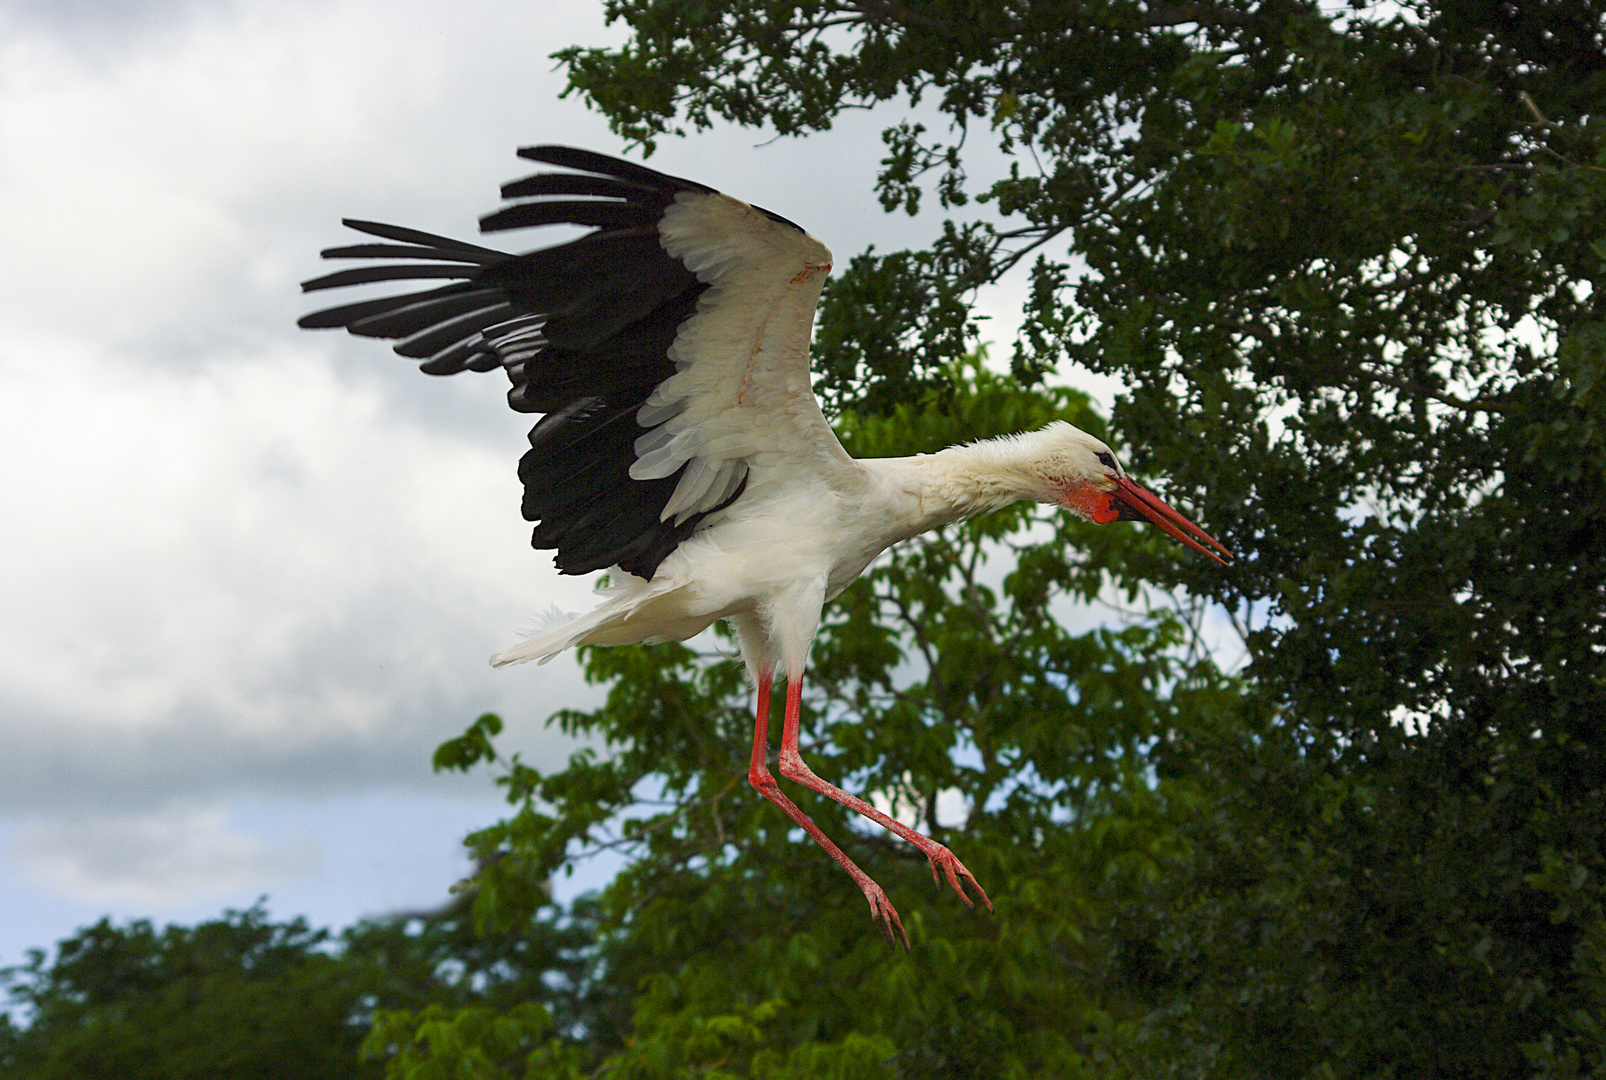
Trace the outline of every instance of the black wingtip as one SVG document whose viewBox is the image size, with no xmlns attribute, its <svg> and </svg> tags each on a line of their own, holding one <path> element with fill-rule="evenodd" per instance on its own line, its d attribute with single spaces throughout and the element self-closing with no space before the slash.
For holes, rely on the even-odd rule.
<svg viewBox="0 0 1606 1080">
<path fill-rule="evenodd" d="M 590 227 L 620 229 L 653 229 L 661 212 L 660 206 L 609 200 L 593 200 L 577 201 L 552 200 L 520 203 L 482 217 L 479 224 L 482 232 L 500 231 L 551 224 L 570 224 Z"/>
<path fill-rule="evenodd" d="M 390 240 L 506 258 L 507 253 L 448 237 L 399 226 L 353 218 L 342 218 L 342 224 L 356 231 Z"/>
<path fill-rule="evenodd" d="M 518 149 L 518 156 L 534 161 L 677 190 L 717 193 L 715 189 L 695 181 L 672 176 L 623 159 L 579 148 L 553 145 L 540 145 Z"/>
</svg>

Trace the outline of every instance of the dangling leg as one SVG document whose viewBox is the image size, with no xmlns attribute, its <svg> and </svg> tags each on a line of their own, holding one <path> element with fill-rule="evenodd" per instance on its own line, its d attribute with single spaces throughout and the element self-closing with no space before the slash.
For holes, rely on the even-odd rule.
<svg viewBox="0 0 1606 1080">
<path fill-rule="evenodd" d="M 762 796 L 777 806 L 823 848 L 852 878 L 861 889 L 869 902 L 872 914 L 888 943 L 895 948 L 898 942 L 893 933 L 894 927 L 905 949 L 909 949 L 908 937 L 895 910 L 879 885 L 861 870 L 799 809 L 781 792 L 767 767 L 767 728 L 773 675 L 767 672 L 759 675 L 754 740 L 748 781 Z"/>
<path fill-rule="evenodd" d="M 973 885 L 990 912 L 993 908 L 985 892 L 968 869 L 946 847 L 898 822 L 865 802 L 816 776 L 801 758 L 799 747 L 799 727 L 802 679 L 800 671 L 796 678 L 789 674 L 779 767 L 782 775 L 832 799 L 889 830 L 914 845 L 928 858 L 935 882 L 940 886 L 939 867 L 953 889 L 968 907 L 975 906 L 961 883 L 961 878 Z"/>
</svg>

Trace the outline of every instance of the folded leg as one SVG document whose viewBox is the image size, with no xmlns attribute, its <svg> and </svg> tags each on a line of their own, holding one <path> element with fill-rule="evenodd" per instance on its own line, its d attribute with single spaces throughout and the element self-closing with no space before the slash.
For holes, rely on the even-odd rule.
<svg viewBox="0 0 1606 1080">
<path fill-rule="evenodd" d="M 801 676 L 794 678 L 789 676 L 779 766 L 782 775 L 834 800 L 885 828 L 914 845 L 928 858 L 934 879 L 941 886 L 939 871 L 968 907 L 975 906 L 960 880 L 968 881 L 976 890 L 990 912 L 992 906 L 985 892 L 968 869 L 943 845 L 904 825 L 865 802 L 816 776 L 801 758 L 799 747 L 799 720 L 801 704 Z M 761 689 L 761 703 L 766 696 Z"/>
<path fill-rule="evenodd" d="M 823 848 L 850 876 L 861 889 L 869 902 L 872 914 L 888 943 L 895 948 L 900 938 L 905 950 L 909 948 L 908 937 L 895 910 L 879 885 L 859 868 L 798 808 L 781 791 L 767 768 L 767 731 L 772 679 L 768 674 L 759 677 L 754 740 L 748 781 L 761 795 L 777 806 Z"/>
</svg>

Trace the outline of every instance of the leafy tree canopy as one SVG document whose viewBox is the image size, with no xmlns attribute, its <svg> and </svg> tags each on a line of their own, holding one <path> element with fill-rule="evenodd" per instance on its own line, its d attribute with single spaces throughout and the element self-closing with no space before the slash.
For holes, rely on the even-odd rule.
<svg viewBox="0 0 1606 1080">
<path fill-rule="evenodd" d="M 1606 153 L 1606 20 L 1599 2 L 1407 2 L 1372 11 L 1285 0 L 1166 3 L 609 0 L 633 34 L 623 48 L 563 50 L 573 87 L 638 144 L 728 120 L 806 137 L 848 108 L 879 107 L 892 116 L 878 190 L 887 209 L 954 214 L 927 250 L 856 256 L 827 292 L 819 323 L 820 389 L 856 454 L 903 453 L 1063 418 L 1102 431 L 1085 401 L 1047 376 L 1076 364 L 1127 385 L 1108 422 L 1136 474 L 1154 477 L 1241 556 L 1226 572 L 1123 525 L 1098 529 L 1017 508 L 898 548 L 832 608 L 817 644 L 804 733 L 817 771 L 944 832 L 999 904 L 991 919 L 929 894 L 919 858 L 799 792 L 797 801 L 889 887 L 916 942 L 911 957 L 886 955 L 854 890 L 741 783 L 750 702 L 732 658 L 679 646 L 589 652 L 587 671 L 611 690 L 603 710 L 556 719 L 610 744 L 553 775 L 502 763 L 512 815 L 472 839 L 488 863 L 477 911 L 486 927 L 519 927 L 540 898 L 530 887 L 586 843 L 618 842 L 639 857 L 601 899 L 594 1011 L 551 1031 L 509 1012 L 385 1016 L 394 1075 L 473 1067 L 477 1075 L 814 1076 L 1586 1076 L 1606 1071 L 1606 926 L 1602 920 L 1606 688 Z M 1020 266 L 1032 282 L 1008 379 L 972 362 L 971 292 Z M 1233 621 L 1245 664 L 1227 674 L 1198 643 L 1203 618 Z M 444 767 L 494 760 L 488 719 L 441 750 Z M 1011 161 L 1007 175 L 972 178 L 965 154 L 973 139 L 991 140 Z M 1089 626 L 1082 603 L 1120 596 L 1124 617 Z"/>
<path fill-rule="evenodd" d="M 525 1016 L 572 1025 L 581 974 L 578 958 L 592 936 L 583 907 L 560 923 L 553 908 L 545 907 L 517 935 L 483 936 L 474 932 L 463 905 L 411 918 L 360 923 L 338 935 L 310 928 L 304 919 L 271 923 L 260 905 L 191 927 L 171 925 L 159 930 L 143 919 L 119 927 L 104 919 L 60 942 L 53 953 L 32 949 L 27 964 L 0 972 L 11 1003 L 25 1014 L 20 1023 L 0 1018 L 0 1076 L 41 1080 L 116 1077 L 122 1080 L 215 1080 L 277 1078 L 304 1080 L 382 1076 L 382 1062 L 358 1057 L 376 1009 L 518 1010 Z"/>
</svg>

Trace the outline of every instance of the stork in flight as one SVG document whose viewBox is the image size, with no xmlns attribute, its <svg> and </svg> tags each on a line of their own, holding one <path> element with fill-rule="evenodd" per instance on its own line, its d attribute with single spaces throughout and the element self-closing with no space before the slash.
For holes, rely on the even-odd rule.
<svg viewBox="0 0 1606 1080">
<path fill-rule="evenodd" d="M 856 460 L 844 451 L 812 393 L 808 354 L 814 311 L 833 258 L 824 245 L 790 221 L 705 186 L 597 153 L 554 145 L 520 149 L 519 156 L 566 171 L 537 173 L 501 188 L 510 205 L 480 220 L 484 233 L 553 223 L 591 228 L 580 237 L 519 256 L 392 225 L 347 219 L 343 224 L 381 240 L 325 250 L 325 258 L 385 260 L 307 281 L 307 291 L 378 282 L 447 279 L 445 285 L 321 310 L 298 324 L 385 339 L 431 374 L 504 369 L 514 410 L 541 414 L 518 469 L 535 549 L 554 549 L 557 568 L 568 575 L 613 568 L 600 605 L 493 657 L 495 666 L 549 658 L 574 646 L 686 640 L 722 618 L 732 623 L 758 693 L 749 782 L 817 842 L 856 881 L 888 943 L 909 940 L 886 894 L 781 792 L 767 765 L 771 681 L 782 670 L 788 685 L 778 764 L 781 775 L 839 802 L 915 845 L 969 907 L 965 881 L 992 907 L 976 879 L 948 849 L 813 774 L 799 753 L 799 712 L 805 663 L 823 611 L 885 548 L 929 530 L 1023 500 L 1058 504 L 1095 523 L 1143 519 L 1219 563 L 1228 550 L 1125 474 L 1107 445 L 1067 423 L 912 457 Z"/>
</svg>

